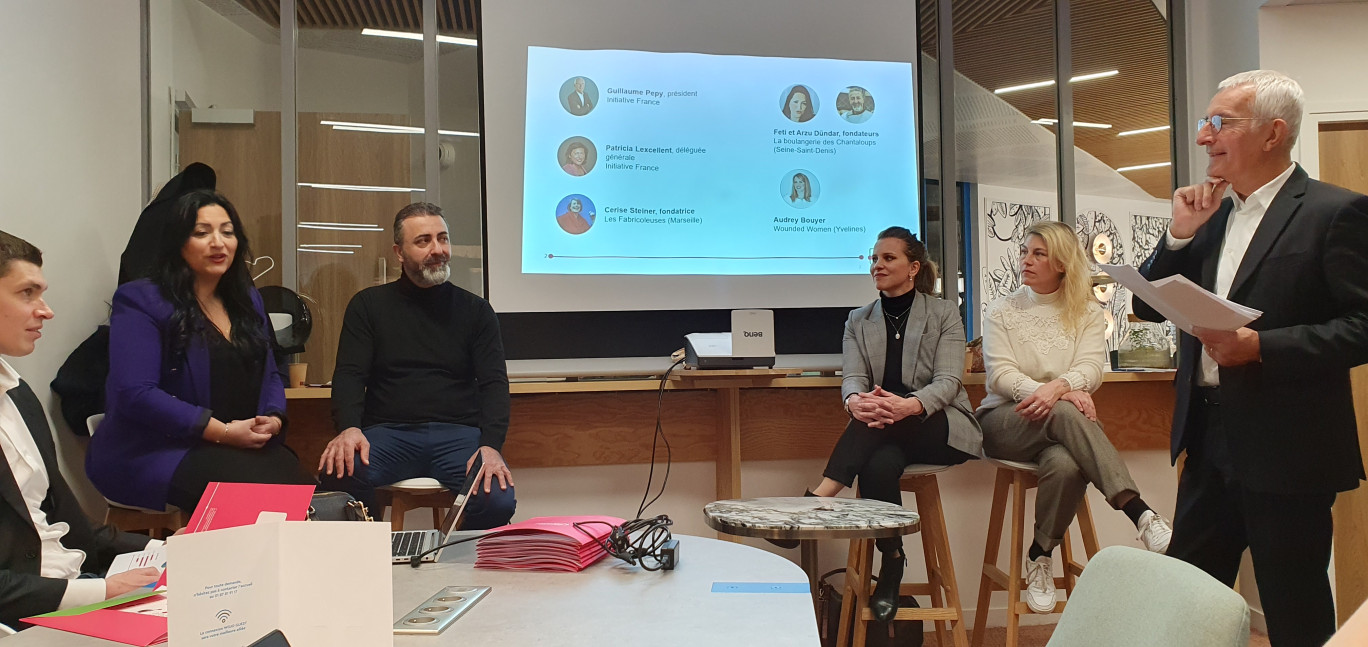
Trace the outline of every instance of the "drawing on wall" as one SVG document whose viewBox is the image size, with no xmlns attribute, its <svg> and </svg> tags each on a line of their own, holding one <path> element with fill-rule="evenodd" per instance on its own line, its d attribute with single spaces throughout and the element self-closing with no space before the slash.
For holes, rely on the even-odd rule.
<svg viewBox="0 0 1368 647">
<path fill-rule="evenodd" d="M 1011 293 L 1021 285 L 1018 248 L 1024 243 L 1026 230 L 1036 222 L 1051 220 L 1051 207 L 1001 201 L 994 201 L 989 203 L 984 223 L 984 241 L 981 253 L 982 262 L 980 269 L 983 290 L 980 301 L 982 307 L 993 300 Z"/>
<path fill-rule="evenodd" d="M 1137 267 L 1147 259 L 1167 230 L 1171 217 L 1131 214 L 1132 235 L 1131 246 L 1133 262 Z"/>
<path fill-rule="evenodd" d="M 1099 274 L 1098 264 L 1127 264 L 1126 246 L 1121 238 L 1120 231 L 1113 220 L 1104 212 L 1092 210 L 1081 213 L 1077 216 L 1075 225 L 1076 233 L 1090 265 L 1090 269 L 1094 275 Z M 1094 299 L 1103 309 L 1107 325 L 1106 336 L 1108 349 L 1117 349 L 1129 328 L 1127 314 L 1129 307 L 1129 291 L 1113 282 L 1093 286 Z"/>
<path fill-rule="evenodd" d="M 1161 241 L 1167 231 L 1171 218 L 1166 216 L 1154 216 L 1131 213 L 1131 246 L 1132 264 L 1137 267 L 1145 261 Z M 1145 323 L 1133 325 L 1130 332 L 1132 344 L 1153 348 L 1169 348 L 1171 353 L 1176 349 L 1177 337 L 1176 328 L 1170 323 L 1160 324 Z"/>
</svg>

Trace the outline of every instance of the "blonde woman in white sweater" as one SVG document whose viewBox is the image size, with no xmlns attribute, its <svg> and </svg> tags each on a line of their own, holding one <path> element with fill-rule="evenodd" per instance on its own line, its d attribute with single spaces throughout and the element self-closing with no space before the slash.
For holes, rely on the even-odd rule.
<svg viewBox="0 0 1368 647">
<path fill-rule="evenodd" d="M 1164 553 L 1172 532 L 1168 522 L 1145 504 L 1121 457 L 1103 432 L 1091 394 L 1101 386 L 1105 356 L 1105 320 L 1102 310 L 1093 303 L 1088 265 L 1071 227 L 1057 222 L 1040 222 L 1030 228 L 1021 249 L 1022 288 L 989 304 L 984 317 L 983 343 L 987 394 L 976 413 L 983 429 L 985 453 L 995 458 L 1039 463 L 1034 539 L 1026 563 L 1027 603 L 1035 613 L 1051 613 L 1056 605 L 1051 556 L 1069 528 L 1088 483 L 1093 483 L 1116 509 L 1124 511 L 1136 525 L 1142 542 L 1151 551 Z"/>
</svg>

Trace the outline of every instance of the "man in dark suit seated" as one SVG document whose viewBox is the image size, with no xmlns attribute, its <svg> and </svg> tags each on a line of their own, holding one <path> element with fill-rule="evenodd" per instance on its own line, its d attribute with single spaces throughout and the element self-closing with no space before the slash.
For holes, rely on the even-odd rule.
<svg viewBox="0 0 1368 647">
<path fill-rule="evenodd" d="M 145 536 L 120 532 L 108 527 L 92 527 L 59 470 L 54 445 L 43 408 L 28 385 L 4 359 L 0 358 L 0 445 L 5 461 L 0 464 L 0 587 L 0 622 L 16 628 L 21 618 L 88 604 L 122 595 L 159 579 L 156 568 L 139 569 L 102 579 L 88 575 L 103 572 L 117 554 L 145 549 L 151 541 Z M 41 271 L 41 252 L 29 243 L 0 230 L 0 356 L 22 357 L 32 353 L 44 322 L 54 316 L 42 297 L 47 287 Z"/>
<path fill-rule="evenodd" d="M 1183 449 L 1188 453 L 1179 486 L 1173 537 L 1167 555 L 1192 563 L 1228 585 L 1235 581 L 1243 550 L 1249 547 L 1272 646 L 1322 645 L 1337 628 L 1327 571 L 1332 549 L 1332 506 L 1338 492 L 1354 489 L 1364 477 L 1350 384 L 1350 368 L 1368 362 L 1368 197 L 1311 179 L 1291 158 L 1303 111 L 1302 91 L 1295 81 L 1279 73 L 1259 70 L 1225 79 L 1198 125 L 1196 144 L 1207 147 L 1209 180 L 1175 191 L 1171 227 L 1140 271 L 1150 280 L 1180 274 L 1218 295 L 1264 312 L 1246 327 L 1233 331 L 1198 329 L 1182 336 L 1171 450 L 1174 461 Z M 1159 322 L 1163 315 L 1136 299 L 1135 312 L 1144 318 Z"/>
</svg>

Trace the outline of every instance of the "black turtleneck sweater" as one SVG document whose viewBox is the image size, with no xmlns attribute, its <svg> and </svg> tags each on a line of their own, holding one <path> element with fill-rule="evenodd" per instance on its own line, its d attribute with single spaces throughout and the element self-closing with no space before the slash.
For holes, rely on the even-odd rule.
<svg viewBox="0 0 1368 647">
<path fill-rule="evenodd" d="M 510 395 L 504 353 L 496 314 L 486 300 L 447 282 L 431 288 L 419 288 L 403 274 L 396 282 L 364 289 L 350 300 L 344 318 L 332 388 L 333 417 L 337 430 L 386 423 L 448 422 L 480 428 L 481 444 L 500 450 L 506 437 L 510 414 Z"/>
<path fill-rule="evenodd" d="M 880 299 L 885 321 L 887 341 L 884 372 L 880 385 L 886 391 L 905 397 L 908 392 L 903 382 L 902 367 L 903 346 L 907 336 L 906 328 L 910 318 L 910 309 L 916 297 L 916 290 L 914 289 L 896 297 L 889 297 L 880 293 Z M 902 338 L 895 338 L 895 334 L 900 334 Z"/>
</svg>

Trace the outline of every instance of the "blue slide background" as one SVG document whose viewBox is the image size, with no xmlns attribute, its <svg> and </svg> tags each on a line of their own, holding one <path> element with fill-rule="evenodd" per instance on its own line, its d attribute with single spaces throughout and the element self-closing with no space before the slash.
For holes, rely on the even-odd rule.
<svg viewBox="0 0 1368 647">
<path fill-rule="evenodd" d="M 591 51 L 528 47 L 522 271 L 529 274 L 726 275 L 831 275 L 868 273 L 867 255 L 876 232 L 891 223 L 919 223 L 912 69 L 911 63 L 779 58 L 606 50 Z M 596 221 L 586 233 L 572 236 L 556 225 L 557 207 L 572 193 L 587 196 L 596 205 Z M 598 160 L 589 174 L 574 178 L 561 169 L 556 150 L 568 137 L 579 135 L 594 142 Z M 564 110 L 558 93 L 567 80 L 580 75 L 597 85 L 599 103 L 585 116 L 575 116 Z M 837 96 L 852 84 L 867 89 L 875 101 L 874 115 L 863 124 L 851 124 L 836 113 Z M 817 93 L 818 114 L 806 123 L 792 123 L 781 112 L 784 90 L 797 82 Z M 815 175 L 820 192 L 806 209 L 794 209 L 780 190 L 781 181 L 798 168 Z M 690 213 L 664 214 L 661 209 L 694 210 Z M 640 152 L 642 148 L 671 149 L 667 152 Z M 694 96 L 667 96 L 671 92 L 693 92 Z M 633 208 L 657 213 L 629 213 Z"/>
</svg>

